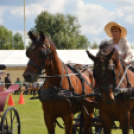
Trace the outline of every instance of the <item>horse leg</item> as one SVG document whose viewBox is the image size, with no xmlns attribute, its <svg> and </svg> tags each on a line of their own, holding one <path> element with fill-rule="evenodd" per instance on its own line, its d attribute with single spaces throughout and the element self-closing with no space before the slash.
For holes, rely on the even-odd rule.
<svg viewBox="0 0 134 134">
<path fill-rule="evenodd" d="M 73 114 L 68 114 L 62 117 L 65 125 L 65 134 L 72 134 L 72 130 L 73 126 L 72 121 L 73 123 Z"/>
<path fill-rule="evenodd" d="M 48 116 L 44 116 L 45 123 L 48 130 L 48 134 L 55 134 L 55 118 L 54 120 L 51 116 L 47 115 Z"/>
<path fill-rule="evenodd" d="M 107 115 L 109 114 L 105 111 L 101 111 L 100 109 L 100 116 L 102 124 L 104 128 L 104 133 L 106 134 L 110 134 L 111 132 L 112 127 L 113 123 L 113 117 L 111 115 Z"/>
<path fill-rule="evenodd" d="M 129 112 L 127 113 L 122 114 L 119 116 L 119 120 L 122 131 L 123 134 L 128 134 L 129 132 L 130 120 L 130 116 Z"/>
<path fill-rule="evenodd" d="M 88 116 L 86 112 L 83 113 L 84 117 L 85 125 L 84 123 L 85 127 L 84 134 L 92 134 L 91 129 L 91 125 L 93 117 L 93 109 L 95 109 L 90 107 L 90 109 L 87 109 L 89 114 Z"/>
<path fill-rule="evenodd" d="M 131 123 L 133 130 L 133 134 L 134 134 L 134 113 L 132 113 L 131 118 L 131 122 L 132 124 Z"/>
</svg>

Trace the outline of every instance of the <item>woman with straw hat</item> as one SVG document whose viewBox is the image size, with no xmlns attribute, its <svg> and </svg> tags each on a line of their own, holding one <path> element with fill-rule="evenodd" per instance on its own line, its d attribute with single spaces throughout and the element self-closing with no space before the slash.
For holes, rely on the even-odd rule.
<svg viewBox="0 0 134 134">
<path fill-rule="evenodd" d="M 127 40 L 125 38 L 127 34 L 127 32 L 126 28 L 123 27 L 119 24 L 115 22 L 109 22 L 105 27 L 105 31 L 110 38 L 113 38 L 109 40 L 108 41 L 109 44 L 114 44 L 115 48 L 119 51 L 120 55 L 120 56 L 124 61 L 129 62 L 132 60 L 132 51 L 130 45 L 129 45 Z"/>
</svg>

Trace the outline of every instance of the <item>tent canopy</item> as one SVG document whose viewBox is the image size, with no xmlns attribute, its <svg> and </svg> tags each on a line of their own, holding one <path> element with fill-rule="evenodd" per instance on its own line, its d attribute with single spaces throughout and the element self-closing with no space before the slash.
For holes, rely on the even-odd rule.
<svg viewBox="0 0 134 134">
<path fill-rule="evenodd" d="M 0 50 L 0 64 L 4 64 L 8 67 L 26 67 L 27 64 L 29 60 L 26 56 L 26 50 Z M 94 65 L 93 64 L 92 60 L 89 59 L 85 51 L 86 50 L 57 50 L 58 55 L 61 60 L 66 64 L 67 63 L 71 63 L 84 64 L 88 64 L 90 66 Z M 95 54 L 99 51 L 97 50 L 89 50 L 93 55 L 97 55 Z"/>
</svg>

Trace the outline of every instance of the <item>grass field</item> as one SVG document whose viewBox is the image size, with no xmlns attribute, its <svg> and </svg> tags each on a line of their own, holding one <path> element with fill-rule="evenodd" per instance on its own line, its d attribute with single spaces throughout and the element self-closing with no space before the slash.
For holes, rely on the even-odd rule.
<svg viewBox="0 0 134 134">
<path fill-rule="evenodd" d="M 18 110 L 20 116 L 21 124 L 21 134 L 47 134 L 47 130 L 43 119 L 43 112 L 41 104 L 39 100 L 38 99 L 36 100 L 30 100 L 29 98 L 33 96 L 29 95 L 22 95 L 24 96 L 25 104 L 26 105 L 20 105 L 18 104 L 19 98 L 21 96 L 17 95 L 12 95 L 15 105 L 14 107 Z M 55 130 L 56 130 L 55 134 L 65 134 L 64 129 L 62 129 L 56 126 Z M 112 134 L 121 134 L 121 130 L 112 130 Z M 58 121 L 62 124 L 64 123 L 62 121 L 59 117 Z M 5 105 L 5 109 L 10 106 Z M 133 130 L 130 130 L 130 134 L 133 134 L 132 131 Z"/>
</svg>

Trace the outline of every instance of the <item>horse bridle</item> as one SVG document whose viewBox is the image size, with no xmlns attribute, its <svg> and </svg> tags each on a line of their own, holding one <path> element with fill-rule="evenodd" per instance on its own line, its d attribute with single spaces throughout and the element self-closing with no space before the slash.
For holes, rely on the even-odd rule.
<svg viewBox="0 0 134 134">
<path fill-rule="evenodd" d="M 47 51 L 44 47 L 43 54 L 42 58 L 44 59 L 44 60 L 43 64 L 40 66 L 37 64 L 33 62 L 29 61 L 28 64 L 35 66 L 38 70 L 38 74 L 41 74 L 42 69 L 44 69 L 45 64 L 47 57 L 49 57 L 51 61 L 52 56 L 50 48 L 50 44 L 47 45 L 48 47 Z M 64 67 L 67 73 L 66 77 L 67 76 L 69 80 L 69 82 L 71 86 L 72 91 L 74 91 L 74 89 L 71 82 L 70 77 L 72 75 L 80 75 L 80 72 L 76 71 L 77 70 L 73 71 L 76 73 L 72 74 L 69 74 L 67 69 L 66 66 L 66 64 L 65 66 L 63 62 L 63 70 L 61 71 L 65 70 L 64 69 Z M 83 77 L 83 82 L 87 82 L 85 83 L 93 90 L 95 89 L 91 86 L 93 85 L 90 85 Z M 61 73 L 63 74 L 59 76 L 62 77 L 60 84 L 61 85 L 62 84 L 62 80 L 64 76 L 63 73 L 63 72 Z M 26 55 L 29 59 L 28 51 L 29 47 L 26 52 Z M 48 77 L 51 78 L 54 76 L 47 76 L 49 77 L 46 76 L 47 79 Z M 83 88 L 82 89 L 84 90 L 84 86 L 82 86 Z M 44 43 L 43 46 L 45 45 Z M 34 49 L 36 48 L 35 46 Z M 53 84 L 52 86 L 54 87 Z"/>
<path fill-rule="evenodd" d="M 29 61 L 28 64 L 29 66 L 29 64 L 35 66 L 38 70 L 38 74 L 41 74 L 43 69 L 44 69 L 44 68 L 46 61 L 47 58 L 50 57 L 50 61 L 52 57 L 50 48 L 50 44 L 47 44 L 48 48 L 46 51 L 45 46 L 42 52 L 42 57 L 44 61 L 42 65 L 40 66 L 37 64 L 33 62 Z M 29 47 L 26 52 L 26 55 L 29 59 L 28 52 Z M 44 44 L 43 45 L 44 47 Z"/>
<path fill-rule="evenodd" d="M 113 84 L 111 84 L 107 87 L 103 86 L 105 87 L 101 86 L 101 85 L 99 82 L 98 84 L 96 80 L 96 83 L 101 91 L 104 87 L 104 90 L 106 88 L 107 89 L 106 92 L 107 90 L 112 88 L 114 92 L 114 90 L 116 85 L 117 78 L 118 79 L 121 74 L 121 68 L 122 68 L 120 65 L 120 70 L 118 75 L 115 79 L 115 73 L 116 75 L 114 64 L 112 67 L 109 63 L 109 67 L 113 70 Z M 99 64 L 95 64 L 95 65 L 94 69 L 97 67 L 95 66 L 101 66 L 103 73 L 104 74 L 106 69 L 105 64 L 106 63 L 103 63 Z M 95 70 L 93 70 L 93 74 L 95 79 L 96 79 L 96 76 L 94 72 Z M 121 61 L 120 62 L 121 64 Z"/>
</svg>

